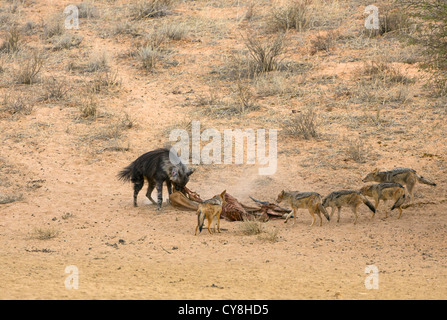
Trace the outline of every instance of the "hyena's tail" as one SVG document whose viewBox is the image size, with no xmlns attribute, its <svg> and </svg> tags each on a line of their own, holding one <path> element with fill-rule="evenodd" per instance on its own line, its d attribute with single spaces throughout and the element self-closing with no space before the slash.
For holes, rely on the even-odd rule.
<svg viewBox="0 0 447 320">
<path fill-rule="evenodd" d="M 364 196 L 363 195 L 362 199 L 365 205 L 368 206 L 369 210 L 370 209 L 374 214 L 376 210 L 375 209 L 373 204 Z"/>
<path fill-rule="evenodd" d="M 417 175 L 416 175 L 419 182 L 425 184 L 433 186 L 436 186 L 436 183 L 430 181 L 421 176 Z"/>
<path fill-rule="evenodd" d="M 323 207 L 321 203 L 319 203 L 318 206 L 318 208 L 323 214 L 326 218 L 329 222 L 330 221 L 330 217 L 326 209 Z"/>
<path fill-rule="evenodd" d="M 402 195 L 394 204 L 391 209 L 391 210 L 395 210 L 393 209 L 400 207 L 405 201 L 405 194 L 402 194 Z"/>
<path fill-rule="evenodd" d="M 129 182 L 127 181 L 131 181 L 133 171 L 134 167 L 134 163 L 131 163 L 130 165 L 126 167 L 117 174 L 117 178 L 122 181 Z"/>
<path fill-rule="evenodd" d="M 203 227 L 205 218 L 205 214 L 201 208 L 199 208 L 197 212 L 198 216 L 198 223 L 199 231 L 201 232 Z"/>
</svg>

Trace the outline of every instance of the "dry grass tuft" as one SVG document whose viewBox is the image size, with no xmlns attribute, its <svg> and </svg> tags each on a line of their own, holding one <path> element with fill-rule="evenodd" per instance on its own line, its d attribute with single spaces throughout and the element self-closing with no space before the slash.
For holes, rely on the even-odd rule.
<svg viewBox="0 0 447 320">
<path fill-rule="evenodd" d="M 22 95 L 17 95 L 13 97 L 9 94 L 4 96 L 3 100 L 1 103 L 2 107 L 0 107 L 0 118 L 5 117 L 12 116 L 14 117 L 18 115 L 30 115 L 34 107 L 26 101 L 29 100 Z"/>
<path fill-rule="evenodd" d="M 130 17 L 134 20 L 139 20 L 143 19 L 161 17 L 165 16 L 169 13 L 176 1 L 174 0 L 139 0 L 134 4 L 130 5 L 129 9 L 130 11 Z"/>
<path fill-rule="evenodd" d="M 308 6 L 312 3 L 312 0 L 290 0 L 286 5 L 278 8 L 273 8 L 271 13 L 268 18 L 267 23 L 267 29 L 272 32 L 276 32 L 280 31 L 282 32 L 286 31 L 290 29 L 295 29 L 300 32 L 307 29 L 310 21 Z"/>
<path fill-rule="evenodd" d="M 309 108 L 308 110 L 302 111 L 297 113 L 296 115 L 285 121 L 283 127 L 286 134 L 296 137 L 301 137 L 307 140 L 313 138 L 317 138 L 319 135 L 317 129 L 317 114 L 313 109 Z"/>
<path fill-rule="evenodd" d="M 14 72 L 14 82 L 18 84 L 27 84 L 31 85 L 39 81 L 39 74 L 42 68 L 47 57 L 43 55 L 43 53 L 36 51 L 32 51 L 29 55 L 25 57 L 25 61 L 19 68 L 19 69 Z"/>
<path fill-rule="evenodd" d="M 33 239 L 44 240 L 48 240 L 56 237 L 61 233 L 52 227 L 46 227 L 44 228 L 34 228 L 30 235 L 30 238 Z"/>
<path fill-rule="evenodd" d="M 8 31 L 5 36 L 3 43 L 0 46 L 0 53 L 7 53 L 9 54 L 14 53 L 20 50 L 21 42 L 21 38 L 22 36 L 19 30 L 16 26 L 12 26 Z"/>
<path fill-rule="evenodd" d="M 286 45 L 285 38 L 285 34 L 278 34 L 273 41 L 269 40 L 265 41 L 261 41 L 259 37 L 247 35 L 245 39 L 245 44 L 248 50 L 249 55 L 252 61 L 253 69 L 254 67 L 254 73 L 262 73 L 277 70 L 279 66 L 281 56 L 285 53 Z"/>
</svg>

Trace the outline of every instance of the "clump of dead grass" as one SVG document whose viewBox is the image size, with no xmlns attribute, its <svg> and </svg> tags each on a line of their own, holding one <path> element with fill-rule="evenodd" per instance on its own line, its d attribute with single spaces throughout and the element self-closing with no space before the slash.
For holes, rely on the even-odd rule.
<svg viewBox="0 0 447 320">
<path fill-rule="evenodd" d="M 273 40 L 269 39 L 263 39 L 258 35 L 248 34 L 243 38 L 247 50 L 238 54 L 230 56 L 230 57 L 223 66 L 216 69 L 217 73 L 220 74 L 221 78 L 231 80 L 247 79 L 252 79 L 261 74 L 277 70 L 283 69 L 282 60 L 287 48 L 287 44 L 284 33 L 279 33 Z"/>
<path fill-rule="evenodd" d="M 53 45 L 52 49 L 56 51 L 74 48 L 79 46 L 83 39 L 83 37 L 78 35 L 68 34 L 63 34 L 63 35 L 55 37 L 51 41 Z"/>
<path fill-rule="evenodd" d="M 87 88 L 87 92 L 92 93 L 109 93 L 113 90 L 118 90 L 121 88 L 122 80 L 118 75 L 118 71 L 113 72 L 109 71 L 105 71 L 97 74 L 92 80 L 86 84 Z"/>
<path fill-rule="evenodd" d="M 248 50 L 248 53 L 253 63 L 252 64 L 254 68 L 254 73 L 261 73 L 273 71 L 278 69 L 281 60 L 281 56 L 285 53 L 286 45 L 285 38 L 285 34 L 278 34 L 271 42 L 270 38 L 268 41 L 261 41 L 259 37 L 248 35 L 245 39 L 245 44 Z"/>
<path fill-rule="evenodd" d="M 310 17 L 308 7 L 311 4 L 312 0 L 290 0 L 286 5 L 275 8 L 272 8 L 272 11 L 268 17 L 266 24 L 268 30 L 272 32 L 276 32 L 280 31 L 282 32 L 286 31 L 290 29 L 295 29 L 300 32 L 307 29 L 310 21 Z"/>
<path fill-rule="evenodd" d="M 329 52 L 335 45 L 338 34 L 334 31 L 329 31 L 323 34 L 322 33 L 318 34 L 315 38 L 311 40 L 310 54 L 313 55 L 320 51 Z"/>
<path fill-rule="evenodd" d="M 383 11 L 379 12 L 379 29 L 365 29 L 364 32 L 367 36 L 372 37 L 387 35 L 391 34 L 395 35 L 399 35 L 403 33 L 409 33 L 412 25 L 412 21 L 409 15 L 405 12 L 399 9 L 392 10 L 390 9 L 386 9 Z"/>
<path fill-rule="evenodd" d="M 47 57 L 41 52 L 36 51 L 32 51 L 32 52 L 26 55 L 23 62 L 17 70 L 16 69 L 13 76 L 14 78 L 14 82 L 18 84 L 28 84 L 30 85 L 40 81 L 39 74 L 42 68 Z"/>
<path fill-rule="evenodd" d="M 242 221 L 239 227 L 240 232 L 244 235 L 249 236 L 257 235 L 258 239 L 271 242 L 277 242 L 279 238 L 279 230 L 275 228 L 266 228 L 265 223 L 258 220 L 250 220 L 246 219 Z"/>
<path fill-rule="evenodd" d="M 176 2 L 176 0 L 139 0 L 129 6 L 130 16 L 133 20 L 138 20 L 150 18 L 162 17 L 167 15 L 171 10 Z"/>
<path fill-rule="evenodd" d="M 61 232 L 52 227 L 35 227 L 30 234 L 30 238 L 32 239 L 43 240 L 48 240 L 57 237 L 60 233 Z"/>
<path fill-rule="evenodd" d="M 58 101 L 65 100 L 69 91 L 71 87 L 67 81 L 58 79 L 54 77 L 45 80 L 42 85 L 42 89 L 41 100 L 44 101 Z"/>
<path fill-rule="evenodd" d="M 366 62 L 363 67 L 360 71 L 360 74 L 369 77 L 370 80 L 375 81 L 381 81 L 384 83 L 398 83 L 406 85 L 409 84 L 414 83 L 415 80 L 404 75 L 400 70 L 393 66 L 389 64 L 382 62 L 370 61 L 372 62 Z"/>
<path fill-rule="evenodd" d="M 79 11 L 78 12 L 78 17 L 80 18 L 84 18 L 88 19 L 97 17 L 99 16 L 99 12 L 98 10 L 91 1 L 86 1 L 77 5 Z"/>
<path fill-rule="evenodd" d="M 17 26 L 12 26 L 8 31 L 5 36 L 3 43 L 0 46 L 0 53 L 6 53 L 10 54 L 19 51 L 19 50 L 21 46 L 21 40 L 22 36 L 20 31 Z"/>
<path fill-rule="evenodd" d="M 345 141 L 345 153 L 349 158 L 350 159 L 358 163 L 365 163 L 367 159 L 367 154 L 364 141 L 363 140 L 359 138 L 355 139 L 351 138 L 346 138 Z"/>
<path fill-rule="evenodd" d="M 22 95 L 17 95 L 13 96 L 10 94 L 5 94 L 1 103 L 0 112 L 0 117 L 14 117 L 18 115 L 30 115 L 33 109 L 33 106 L 28 102 L 26 97 Z"/>
<path fill-rule="evenodd" d="M 94 97 L 91 94 L 86 97 L 83 98 L 80 105 L 79 106 L 79 116 L 81 119 L 88 120 L 94 120 L 97 118 L 98 112 L 98 106 L 96 101 Z"/>
<path fill-rule="evenodd" d="M 303 111 L 298 112 L 284 122 L 283 126 L 285 134 L 296 137 L 300 137 L 308 140 L 312 138 L 317 138 L 319 135 L 317 128 L 318 126 L 317 119 L 317 115 L 315 111 L 311 108 Z"/>
<path fill-rule="evenodd" d="M 43 28 L 43 33 L 42 35 L 43 39 L 49 39 L 55 36 L 60 36 L 64 34 L 65 32 L 65 27 L 64 23 L 65 19 L 64 15 L 60 14 L 57 14 L 50 17 L 45 20 L 46 21 Z"/>
</svg>

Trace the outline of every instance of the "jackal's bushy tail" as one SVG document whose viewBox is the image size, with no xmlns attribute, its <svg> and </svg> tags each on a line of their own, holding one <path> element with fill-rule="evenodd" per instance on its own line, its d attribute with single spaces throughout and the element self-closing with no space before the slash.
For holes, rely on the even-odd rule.
<svg viewBox="0 0 447 320">
<path fill-rule="evenodd" d="M 433 186 L 436 186 L 436 183 L 430 181 L 421 176 L 417 175 L 417 178 L 419 182 L 425 184 Z"/>
<path fill-rule="evenodd" d="M 391 210 L 395 210 L 393 209 L 400 207 L 405 201 L 405 194 L 402 194 L 402 195 L 394 204 L 391 209 Z"/>
<path fill-rule="evenodd" d="M 363 195 L 362 199 L 365 205 L 368 206 L 369 210 L 370 209 L 374 214 L 376 210 L 375 209 L 373 204 L 364 196 Z"/>
<path fill-rule="evenodd" d="M 198 223 L 199 231 L 201 232 L 203 227 L 205 218 L 205 214 L 202 209 L 199 208 L 197 213 L 198 215 Z"/>
<path fill-rule="evenodd" d="M 318 206 L 319 209 L 323 214 L 326 218 L 329 222 L 330 221 L 330 217 L 327 211 L 322 205 L 322 204 L 319 203 Z"/>
</svg>

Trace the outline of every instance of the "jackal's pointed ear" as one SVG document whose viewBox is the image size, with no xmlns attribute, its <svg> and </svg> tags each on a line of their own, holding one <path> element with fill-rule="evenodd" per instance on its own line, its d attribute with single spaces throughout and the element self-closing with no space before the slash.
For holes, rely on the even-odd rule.
<svg viewBox="0 0 447 320">
<path fill-rule="evenodd" d="M 379 172 L 379 170 L 380 169 L 376 168 L 372 171 L 375 173 Z"/>
<path fill-rule="evenodd" d="M 226 190 L 224 190 L 221 194 L 222 195 L 220 195 L 223 199 L 226 193 Z"/>
<path fill-rule="evenodd" d="M 188 168 L 187 173 L 186 172 L 187 176 L 189 176 L 196 171 L 195 170 L 194 168 Z"/>
</svg>

